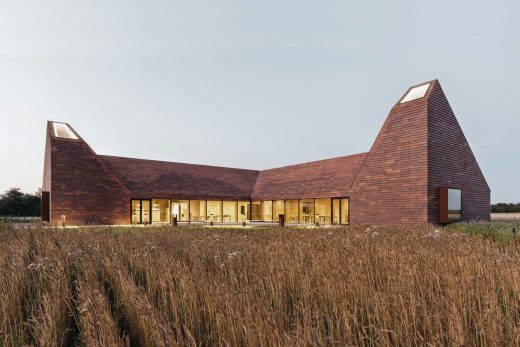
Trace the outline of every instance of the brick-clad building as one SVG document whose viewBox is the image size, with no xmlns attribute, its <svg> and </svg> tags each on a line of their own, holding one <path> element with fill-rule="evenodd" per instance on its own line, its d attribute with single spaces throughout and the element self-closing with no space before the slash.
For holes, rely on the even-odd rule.
<svg viewBox="0 0 520 347">
<path fill-rule="evenodd" d="M 260 171 L 98 155 L 67 123 L 47 122 L 42 202 L 42 218 L 52 224 L 61 224 L 64 220 L 68 225 L 170 223 L 174 217 L 180 222 L 207 223 L 275 222 L 282 214 L 287 224 L 353 224 L 398 225 L 427 223 L 442 224 L 452 221 L 490 220 L 490 190 L 456 118 L 438 81 L 434 80 L 410 88 L 391 110 L 370 151 L 365 153 Z"/>
</svg>

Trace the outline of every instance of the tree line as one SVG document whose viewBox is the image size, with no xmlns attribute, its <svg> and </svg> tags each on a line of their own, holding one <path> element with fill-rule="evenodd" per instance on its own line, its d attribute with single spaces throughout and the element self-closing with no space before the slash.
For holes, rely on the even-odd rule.
<svg viewBox="0 0 520 347">
<path fill-rule="evenodd" d="M 41 190 L 33 194 L 24 193 L 18 188 L 9 188 L 0 198 L 0 216 L 21 217 L 25 217 L 40 216 L 41 202 Z"/>
<path fill-rule="evenodd" d="M 496 203 L 498 204 L 493 204 L 491 207 L 491 212 L 494 213 L 520 213 L 520 203 Z"/>
</svg>

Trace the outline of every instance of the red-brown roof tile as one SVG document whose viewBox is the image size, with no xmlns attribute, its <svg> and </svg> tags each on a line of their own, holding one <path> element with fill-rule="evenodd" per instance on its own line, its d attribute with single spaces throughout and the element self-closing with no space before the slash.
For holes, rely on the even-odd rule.
<svg viewBox="0 0 520 347">
<path fill-rule="evenodd" d="M 346 156 L 277 168 L 261 171 L 259 174 L 251 196 L 253 200 L 274 199 L 288 199 L 309 198 L 336 197 L 347 196 L 351 186 L 366 157 L 367 153 L 361 153 L 354 155 Z"/>
<path fill-rule="evenodd" d="M 249 200 L 258 172 L 254 170 L 250 170 L 190 164 L 129 158 L 99 155 L 120 179 L 131 193 L 132 197 L 150 198 L 207 199 L 242 199 Z"/>
</svg>

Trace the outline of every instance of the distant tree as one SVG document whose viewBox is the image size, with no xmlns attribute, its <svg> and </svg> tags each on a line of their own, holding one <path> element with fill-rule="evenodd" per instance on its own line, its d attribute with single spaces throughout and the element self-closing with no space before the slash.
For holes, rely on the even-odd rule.
<svg viewBox="0 0 520 347">
<path fill-rule="evenodd" d="M 20 188 L 9 188 L 0 199 L 0 216 L 14 216 L 18 217 L 35 216 L 40 216 L 41 193 L 41 189 L 34 194 L 26 194 L 21 192 Z"/>
<path fill-rule="evenodd" d="M 499 203 L 491 205 L 491 212 L 494 213 L 520 213 L 520 203 Z"/>
</svg>

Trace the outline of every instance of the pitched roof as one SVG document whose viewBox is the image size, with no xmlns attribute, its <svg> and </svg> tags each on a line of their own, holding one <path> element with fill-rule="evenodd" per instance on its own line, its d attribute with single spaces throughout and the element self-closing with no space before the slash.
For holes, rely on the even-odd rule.
<svg viewBox="0 0 520 347">
<path fill-rule="evenodd" d="M 367 154 L 367 153 L 352 155 L 260 171 L 150 160 L 100 155 L 99 156 L 123 183 L 134 197 L 149 198 L 208 199 L 228 199 L 232 200 L 267 199 L 289 199 L 346 196 Z"/>
<path fill-rule="evenodd" d="M 347 196 L 351 186 L 367 155 L 367 152 L 358 154 L 293 165 L 261 171 L 260 171 L 250 198 L 255 200 L 270 199 L 288 199 L 311 198 L 336 197 Z"/>
<path fill-rule="evenodd" d="M 249 200 L 257 176 L 259 171 L 210 166 L 140 159 L 99 155 L 119 178 L 131 193 L 132 197 L 149 198 L 169 198 L 174 197 L 180 199 L 223 199 L 238 200 L 242 199 Z"/>
</svg>

